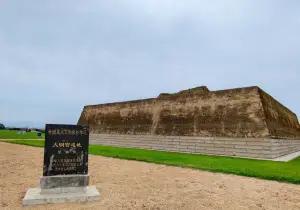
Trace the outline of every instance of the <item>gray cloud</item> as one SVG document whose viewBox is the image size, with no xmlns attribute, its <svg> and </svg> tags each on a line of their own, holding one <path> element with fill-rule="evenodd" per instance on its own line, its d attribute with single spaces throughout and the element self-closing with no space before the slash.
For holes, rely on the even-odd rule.
<svg viewBox="0 0 300 210">
<path fill-rule="evenodd" d="M 0 87 L 3 92 L 0 98 L 0 120 L 6 122 L 28 121 L 41 124 L 45 122 L 76 123 L 83 105 L 157 96 L 161 92 L 175 92 L 182 89 L 206 84 L 211 90 L 253 85 L 258 85 L 296 113 L 300 115 L 298 85 L 300 76 L 300 14 L 298 1 L 202 1 L 152 0 L 140 1 L 136 0 L 124 1 L 42 1 L 32 0 L 24 2 L 8 0 L 0 0 L 0 66 L 1 80 Z"/>
</svg>

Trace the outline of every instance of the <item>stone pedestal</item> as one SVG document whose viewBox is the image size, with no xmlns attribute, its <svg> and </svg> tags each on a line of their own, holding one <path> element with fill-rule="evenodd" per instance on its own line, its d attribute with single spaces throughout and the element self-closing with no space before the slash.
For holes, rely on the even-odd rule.
<svg viewBox="0 0 300 210">
<path fill-rule="evenodd" d="M 83 202 L 90 201 L 99 200 L 100 196 L 98 191 L 95 186 L 88 186 L 89 182 L 89 175 L 59 175 L 55 176 L 47 176 L 41 177 L 40 182 L 40 188 L 30 188 L 27 192 L 23 200 L 23 205 L 29 205 L 42 204 L 53 203 L 76 202 Z"/>
</svg>

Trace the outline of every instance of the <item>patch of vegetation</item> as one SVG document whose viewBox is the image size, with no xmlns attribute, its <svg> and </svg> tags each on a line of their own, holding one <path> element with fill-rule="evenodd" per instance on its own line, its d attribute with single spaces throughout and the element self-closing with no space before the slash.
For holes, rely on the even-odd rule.
<svg viewBox="0 0 300 210">
<path fill-rule="evenodd" d="M 204 155 L 157 151 L 140 149 L 126 148 L 122 148 L 107 146 L 95 145 L 91 145 L 89 149 L 90 154 L 100 155 L 110 157 L 142 161 L 177 166 L 205 170 L 215 172 L 219 172 L 259 178 L 273 180 L 295 183 L 300 184 L 300 158 L 287 162 L 278 162 L 263 160 L 259 160 L 240 158 L 217 156 Z"/>
<path fill-rule="evenodd" d="M 1 124 L 0 122 L 0 130 L 6 129 L 5 128 L 4 124 Z"/>
<path fill-rule="evenodd" d="M 239 158 L 193 154 L 157 151 L 131 148 L 122 148 L 109 146 L 95 145 L 90 145 L 89 150 L 90 154 L 123 159 L 142 161 L 161 164 L 205 170 L 215 172 L 220 172 L 265 179 L 300 184 L 300 158 L 298 158 L 288 162 L 278 162 L 262 160 L 258 160 Z M 30 140 L 7 140 L 6 142 L 21 144 L 40 147 L 44 147 L 44 141 Z"/>
<path fill-rule="evenodd" d="M 45 136 L 43 132 L 40 137 L 39 135 L 38 137 L 37 132 L 32 131 L 30 132 L 21 131 L 11 130 L 0 130 L 0 139 L 44 139 L 45 137 Z"/>
<path fill-rule="evenodd" d="M 44 147 L 45 140 L 44 142 L 43 138 L 42 140 L 37 139 L 33 140 L 29 139 L 25 140 L 21 139 L 17 140 L 19 139 L 0 139 L 0 142 L 4 142 L 16 144 L 31 146 L 38 147 Z"/>
</svg>

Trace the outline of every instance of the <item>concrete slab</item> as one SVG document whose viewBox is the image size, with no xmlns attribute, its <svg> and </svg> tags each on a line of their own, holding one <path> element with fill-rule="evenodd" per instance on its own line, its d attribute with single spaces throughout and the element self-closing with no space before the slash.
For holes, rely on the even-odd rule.
<svg viewBox="0 0 300 210">
<path fill-rule="evenodd" d="M 275 161 L 278 161 L 287 162 L 296 158 L 300 156 L 300 151 L 299 151 L 297 152 L 296 152 L 286 155 L 273 159 L 271 160 Z"/>
<path fill-rule="evenodd" d="M 23 204 L 24 206 L 31 205 L 44 204 L 55 203 L 76 202 L 83 202 L 99 200 L 100 198 L 100 194 L 96 188 L 95 186 L 88 186 L 85 191 L 72 192 L 68 192 L 68 190 L 67 189 L 65 193 L 52 193 L 44 194 L 46 193 L 41 193 L 41 188 L 30 188 L 27 192 L 23 200 Z M 63 191 L 65 190 L 60 190 Z"/>
<path fill-rule="evenodd" d="M 89 175 L 57 175 L 53 176 L 44 176 L 40 178 L 40 187 L 43 189 L 64 188 L 75 187 L 84 187 L 89 185 Z"/>
</svg>

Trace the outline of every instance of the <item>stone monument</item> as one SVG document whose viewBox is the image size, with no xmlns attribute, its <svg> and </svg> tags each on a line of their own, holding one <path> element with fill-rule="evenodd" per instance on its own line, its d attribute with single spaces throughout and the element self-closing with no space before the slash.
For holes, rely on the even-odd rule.
<svg viewBox="0 0 300 210">
<path fill-rule="evenodd" d="M 99 193 L 95 186 L 89 186 L 88 163 L 89 130 L 87 126 L 73 125 L 68 125 L 46 124 L 44 156 L 43 175 L 40 180 L 40 187 L 36 188 L 30 188 L 27 192 L 23 200 L 23 205 L 28 205 L 52 203 L 74 202 L 78 201 L 82 202 L 95 200 L 99 200 Z"/>
</svg>

